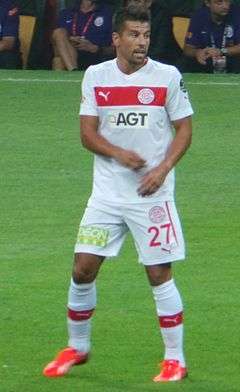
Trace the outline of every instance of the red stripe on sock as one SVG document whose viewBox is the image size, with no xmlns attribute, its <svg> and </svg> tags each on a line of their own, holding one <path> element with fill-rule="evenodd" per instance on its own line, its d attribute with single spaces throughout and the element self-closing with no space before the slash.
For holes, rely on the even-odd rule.
<svg viewBox="0 0 240 392">
<path fill-rule="evenodd" d="M 170 328 L 175 327 L 183 323 L 183 312 L 180 312 L 174 315 L 168 316 L 159 316 L 159 321 L 161 329 L 162 328 Z"/>
<path fill-rule="evenodd" d="M 94 309 L 82 311 L 75 311 L 68 308 L 68 318 L 69 318 L 74 321 L 79 321 L 88 320 L 92 315 L 94 311 Z"/>
</svg>

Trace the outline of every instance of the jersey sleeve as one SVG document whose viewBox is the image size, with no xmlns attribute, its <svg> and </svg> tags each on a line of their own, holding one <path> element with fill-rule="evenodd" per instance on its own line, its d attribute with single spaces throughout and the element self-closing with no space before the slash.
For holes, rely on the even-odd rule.
<svg viewBox="0 0 240 392">
<path fill-rule="evenodd" d="M 69 26 L 69 23 L 71 27 L 72 21 L 72 16 L 69 11 L 68 9 L 62 9 L 59 14 L 56 25 L 57 28 L 63 28 L 67 30 L 68 30 Z M 66 22 L 68 20 L 71 22 Z"/>
<path fill-rule="evenodd" d="M 8 8 L 5 22 L 3 23 L 2 30 L 2 37 L 8 37 L 6 36 L 14 37 L 18 37 L 19 21 L 19 11 L 17 6 L 15 5 L 13 5 Z"/>
<path fill-rule="evenodd" d="M 239 45 L 240 43 L 240 7 L 238 6 L 239 7 L 234 7 L 235 15 L 234 33 L 234 43 L 235 45 Z"/>
<path fill-rule="evenodd" d="M 98 116 L 97 104 L 96 101 L 94 87 L 94 76 L 90 66 L 86 71 L 83 78 L 82 85 L 82 97 L 80 106 L 80 110 L 79 114 L 82 115 Z"/>
<path fill-rule="evenodd" d="M 188 93 L 185 87 L 184 82 L 180 73 L 175 67 L 172 67 L 173 71 L 173 74 L 168 87 L 167 97 L 166 102 L 166 106 L 167 112 L 171 121 L 178 120 L 189 116 L 193 114 L 193 110 L 191 104 L 189 100 Z"/>
<path fill-rule="evenodd" d="M 191 18 L 188 30 L 186 34 L 185 43 L 187 44 L 198 48 L 201 47 L 202 42 L 201 31 L 201 25 L 200 27 L 201 19 L 202 19 L 200 13 L 198 13 Z"/>
</svg>

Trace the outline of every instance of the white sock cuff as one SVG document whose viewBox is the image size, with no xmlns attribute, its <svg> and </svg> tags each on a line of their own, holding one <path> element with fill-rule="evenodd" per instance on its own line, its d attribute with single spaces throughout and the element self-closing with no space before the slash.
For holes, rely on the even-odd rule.
<svg viewBox="0 0 240 392">
<path fill-rule="evenodd" d="M 173 279 L 170 280 L 159 286 L 152 287 L 153 294 L 156 305 L 157 312 L 158 316 L 171 315 L 177 314 L 183 310 L 183 306 L 182 302 L 181 297 Z"/>
<path fill-rule="evenodd" d="M 96 286 L 95 281 L 91 282 L 92 283 L 76 284 L 71 278 L 71 283 L 69 288 L 68 299 L 68 308 L 69 308 L 74 311 L 82 311 L 94 309 L 96 306 Z"/>
<path fill-rule="evenodd" d="M 95 285 L 95 281 L 96 283 L 95 279 L 93 282 L 87 283 L 82 283 L 78 284 L 74 282 L 73 278 L 71 278 L 70 285 L 71 286 L 75 289 L 77 289 L 77 290 L 81 288 L 82 289 L 88 290 L 89 289 L 93 288 Z"/>
<path fill-rule="evenodd" d="M 164 283 L 157 286 L 152 286 L 152 290 L 154 295 L 163 295 L 169 292 L 174 287 L 175 289 L 175 282 L 173 278 L 172 279 Z"/>
</svg>

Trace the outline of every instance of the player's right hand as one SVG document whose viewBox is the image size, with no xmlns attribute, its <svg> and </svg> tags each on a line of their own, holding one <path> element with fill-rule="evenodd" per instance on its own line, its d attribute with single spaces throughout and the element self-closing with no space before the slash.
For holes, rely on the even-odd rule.
<svg viewBox="0 0 240 392">
<path fill-rule="evenodd" d="M 207 48 L 207 50 L 208 56 L 212 58 L 213 59 L 218 59 L 222 56 L 221 53 L 220 49 L 218 48 Z"/>
<path fill-rule="evenodd" d="M 115 154 L 115 159 L 124 166 L 125 166 L 131 169 L 136 170 L 143 168 L 146 164 L 146 161 L 142 158 L 135 152 L 130 150 L 119 149 L 116 155 Z"/>
<path fill-rule="evenodd" d="M 206 65 L 207 58 L 209 57 L 208 53 L 207 48 L 203 49 L 198 49 L 196 52 L 196 58 L 199 63 L 203 65 Z"/>
</svg>

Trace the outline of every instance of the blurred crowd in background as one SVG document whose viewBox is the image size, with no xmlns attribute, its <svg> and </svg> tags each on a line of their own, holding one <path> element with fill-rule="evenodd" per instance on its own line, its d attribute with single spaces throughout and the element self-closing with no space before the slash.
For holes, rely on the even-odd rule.
<svg viewBox="0 0 240 392">
<path fill-rule="evenodd" d="M 149 50 L 149 56 L 154 59 L 177 66 L 183 72 L 212 72 L 216 69 L 229 72 L 240 72 L 240 0 L 177 0 L 139 0 L 150 8 L 152 19 L 152 25 L 151 44 Z M 69 70 L 84 69 L 90 64 L 114 57 L 114 51 L 109 40 L 109 31 L 111 34 L 111 17 L 118 7 L 125 6 L 129 3 L 139 2 L 135 0 L 99 0 L 94 2 L 94 19 L 91 19 L 91 12 L 85 13 L 90 16 L 83 16 L 81 29 L 78 25 L 81 20 L 81 15 L 74 21 L 75 14 L 82 13 L 80 6 L 86 0 L 0 0 L 0 68 L 5 68 L 4 63 L 5 59 L 1 60 L 1 46 L 4 33 L 4 10 L 9 6 L 7 14 L 12 20 L 17 9 L 17 14 L 35 16 L 34 31 L 26 67 L 30 69 L 64 69 Z M 179 43 L 173 30 L 173 17 L 180 17 L 189 18 L 190 22 L 186 36 L 184 49 Z M 210 20 L 211 7 L 225 7 L 225 14 L 228 6 L 227 15 L 223 16 L 224 23 Z M 214 31 L 207 37 L 203 30 L 212 29 L 213 25 Z M 17 67 L 22 67 L 21 59 L 15 59 Z M 85 41 L 80 39 L 79 35 L 86 37 Z M 20 45 L 15 42 L 15 49 Z M 103 17 L 105 25 L 102 29 Z M 207 49 L 210 45 L 211 50 Z"/>
</svg>

